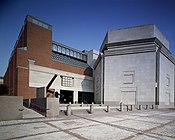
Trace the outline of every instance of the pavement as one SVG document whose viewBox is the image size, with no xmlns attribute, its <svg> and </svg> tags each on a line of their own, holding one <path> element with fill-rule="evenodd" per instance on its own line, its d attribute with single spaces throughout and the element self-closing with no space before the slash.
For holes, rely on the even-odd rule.
<svg viewBox="0 0 175 140">
<path fill-rule="evenodd" d="M 169 109 L 156 109 L 154 110 L 140 110 L 119 112 L 97 112 L 93 114 L 76 114 L 69 116 L 60 115 L 59 117 L 53 118 L 46 118 L 37 114 L 33 111 L 33 115 L 29 114 L 30 110 L 26 110 L 25 116 L 23 120 L 0 121 L 0 140 L 14 139 L 25 140 L 38 140 L 42 139 L 43 140 L 116 140 L 120 139 L 125 140 L 171 140 L 175 139 L 175 110 Z"/>
</svg>

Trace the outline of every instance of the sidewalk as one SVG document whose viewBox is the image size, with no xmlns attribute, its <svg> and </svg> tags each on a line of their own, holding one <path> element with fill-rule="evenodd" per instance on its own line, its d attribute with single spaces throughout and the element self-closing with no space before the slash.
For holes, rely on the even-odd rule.
<svg viewBox="0 0 175 140">
<path fill-rule="evenodd" d="M 38 140 L 42 139 L 45 140 L 116 140 L 120 139 L 135 140 L 158 140 L 162 139 L 169 140 L 175 139 L 175 110 L 163 109 L 165 110 L 142 110 L 129 112 L 107 113 L 85 114 L 78 115 L 64 116 L 56 118 L 42 118 L 38 116 L 39 118 L 9 121 L 0 121 L 0 139 L 3 140 L 12 139 L 29 140 L 33 139 Z"/>
</svg>

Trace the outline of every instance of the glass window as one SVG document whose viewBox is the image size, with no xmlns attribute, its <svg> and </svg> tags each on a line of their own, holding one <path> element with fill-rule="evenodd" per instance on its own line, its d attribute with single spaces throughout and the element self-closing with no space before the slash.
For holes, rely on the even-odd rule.
<svg viewBox="0 0 175 140">
<path fill-rule="evenodd" d="M 65 76 L 61 76 L 61 86 L 69 87 L 73 87 L 74 79 L 75 78 Z"/>
<path fill-rule="evenodd" d="M 36 24 L 38 24 L 38 21 L 34 19 L 32 19 L 32 22 Z"/>
<path fill-rule="evenodd" d="M 70 52 L 70 56 L 74 57 L 73 56 L 73 51 L 71 50 Z"/>
<path fill-rule="evenodd" d="M 66 55 L 69 55 L 69 49 L 66 49 Z"/>
<path fill-rule="evenodd" d="M 77 58 L 80 59 L 80 55 L 81 54 L 77 53 Z"/>
<path fill-rule="evenodd" d="M 87 61 L 87 56 L 85 54 L 85 61 Z"/>
<path fill-rule="evenodd" d="M 80 54 L 80 58 L 82 61 L 82 54 Z"/>
<path fill-rule="evenodd" d="M 74 52 L 74 56 L 76 59 L 76 52 Z"/>
<path fill-rule="evenodd" d="M 65 48 L 62 48 L 62 53 L 65 54 Z"/>
<path fill-rule="evenodd" d="M 48 25 L 44 24 L 43 23 L 43 27 L 47 29 L 49 28 Z"/>
<path fill-rule="evenodd" d="M 33 23 L 38 25 L 47 29 L 49 28 L 49 26 L 37 20 L 33 19 L 32 20 Z"/>
<path fill-rule="evenodd" d="M 58 46 L 58 52 L 61 53 L 61 46 Z"/>
<path fill-rule="evenodd" d="M 83 54 L 82 58 L 85 62 L 86 60 L 86 56 L 84 55 Z"/>
<path fill-rule="evenodd" d="M 55 51 L 57 51 L 57 47 L 54 43 L 52 46 L 52 50 Z"/>
</svg>

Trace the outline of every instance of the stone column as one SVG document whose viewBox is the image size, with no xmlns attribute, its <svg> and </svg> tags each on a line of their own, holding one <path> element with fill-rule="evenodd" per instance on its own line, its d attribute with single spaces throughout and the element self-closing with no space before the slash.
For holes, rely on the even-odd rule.
<svg viewBox="0 0 175 140">
<path fill-rule="evenodd" d="M 141 110 L 141 106 L 140 104 L 138 110 Z"/>
<path fill-rule="evenodd" d="M 110 112 L 110 107 L 111 106 L 107 105 L 107 112 Z"/>
<path fill-rule="evenodd" d="M 90 105 L 90 114 L 93 114 L 94 112 L 94 105 L 92 105 L 94 104 Z"/>
<path fill-rule="evenodd" d="M 71 115 L 71 105 L 67 105 L 67 116 Z"/>
<path fill-rule="evenodd" d="M 121 101 L 120 106 L 120 111 L 123 111 L 123 105 Z"/>
</svg>

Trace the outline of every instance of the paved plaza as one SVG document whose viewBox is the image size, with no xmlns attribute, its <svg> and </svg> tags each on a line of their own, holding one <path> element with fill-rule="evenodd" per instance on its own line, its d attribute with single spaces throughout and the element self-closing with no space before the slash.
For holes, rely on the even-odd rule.
<svg viewBox="0 0 175 140">
<path fill-rule="evenodd" d="M 175 110 L 167 109 L 162 110 L 143 110 L 123 112 L 112 112 L 108 113 L 106 112 L 100 113 L 100 112 L 92 114 L 79 114 L 68 116 L 61 116 L 57 118 L 46 118 L 39 116 L 35 118 L 26 118 L 22 120 L 4 121 L 0 121 L 0 139 L 3 140 L 11 139 L 28 140 L 73 140 L 115 140 L 119 139 L 126 140 L 170 140 L 175 139 Z"/>
</svg>

